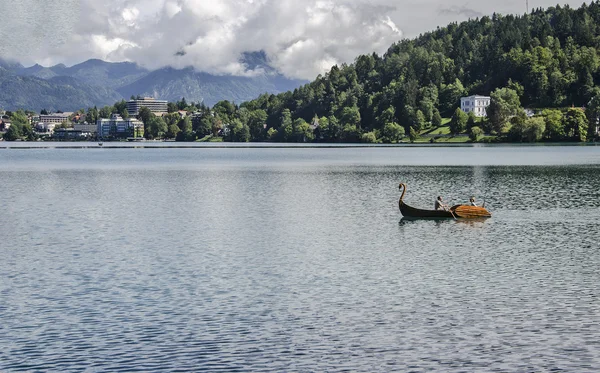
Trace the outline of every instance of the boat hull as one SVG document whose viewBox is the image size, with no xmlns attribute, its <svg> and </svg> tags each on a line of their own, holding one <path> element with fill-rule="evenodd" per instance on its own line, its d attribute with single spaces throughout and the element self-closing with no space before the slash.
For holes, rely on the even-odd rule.
<svg viewBox="0 0 600 373">
<path fill-rule="evenodd" d="M 404 217 L 417 218 L 422 218 L 445 219 L 453 219 L 455 218 L 450 211 L 440 210 L 427 210 L 415 208 L 408 205 L 401 201 L 399 204 L 400 211 Z"/>
<path fill-rule="evenodd" d="M 406 184 L 402 183 L 398 186 L 402 190 L 402 194 L 399 200 L 399 208 L 403 216 L 407 218 L 442 219 L 479 219 L 491 217 L 491 213 L 483 207 L 467 205 L 456 205 L 447 210 L 425 210 L 412 207 L 403 202 L 404 197 L 407 189 Z"/>
<path fill-rule="evenodd" d="M 471 206 L 459 205 L 454 206 L 447 211 L 445 210 L 425 210 L 412 207 L 401 201 L 400 200 L 399 207 L 401 212 L 404 217 L 411 218 L 436 219 L 479 219 L 492 217 L 490 212 L 484 208 Z"/>
</svg>

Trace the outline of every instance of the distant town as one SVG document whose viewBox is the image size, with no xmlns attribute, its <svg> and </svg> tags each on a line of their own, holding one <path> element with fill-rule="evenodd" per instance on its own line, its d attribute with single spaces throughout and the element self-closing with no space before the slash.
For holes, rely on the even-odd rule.
<svg viewBox="0 0 600 373">
<path fill-rule="evenodd" d="M 52 113 L 42 110 L 39 114 L 29 111 L 0 111 L 0 132 L 4 141 L 143 141 L 150 140 L 173 141 L 235 141 L 348 142 L 385 143 L 418 142 L 530 142 L 557 138 L 547 131 L 552 129 L 552 121 L 562 124 L 563 140 L 583 141 L 587 138 L 577 130 L 590 126 L 588 140 L 597 140 L 600 135 L 600 122 L 588 123 L 584 108 L 568 108 L 562 111 L 555 109 L 549 110 L 517 109 L 510 117 L 511 131 L 505 129 L 506 137 L 497 136 L 502 130 L 485 132 L 484 128 L 491 128 L 488 110 L 493 103 L 493 98 L 489 96 L 474 95 L 460 98 L 460 105 L 451 118 L 434 118 L 422 126 L 420 133 L 414 133 L 412 126 L 407 137 L 402 126 L 396 124 L 394 128 L 384 128 L 385 136 L 369 136 L 370 132 L 346 141 L 340 136 L 337 141 L 333 141 L 332 130 L 328 118 L 315 117 L 309 122 L 299 119 L 292 122 L 290 112 L 284 110 L 278 127 L 267 125 L 267 113 L 263 110 L 250 111 L 243 106 L 239 107 L 227 101 L 218 102 L 212 109 L 200 103 L 188 103 L 183 99 L 174 103 L 149 97 L 133 97 L 99 109 L 95 107 L 72 112 L 58 112 Z M 570 137 L 566 138 L 569 122 L 586 121 L 580 125 L 576 123 L 571 131 Z M 522 133 L 515 135 L 515 128 L 519 128 L 519 123 L 529 123 L 529 127 L 522 129 Z M 536 116 L 541 129 L 536 131 Z M 289 132 L 285 137 L 280 135 Z"/>
</svg>

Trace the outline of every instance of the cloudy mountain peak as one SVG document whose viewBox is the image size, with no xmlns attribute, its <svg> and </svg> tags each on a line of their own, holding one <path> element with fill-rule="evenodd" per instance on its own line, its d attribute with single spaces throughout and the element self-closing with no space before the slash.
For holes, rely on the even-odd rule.
<svg viewBox="0 0 600 373">
<path fill-rule="evenodd" d="M 151 71 L 130 62 L 120 62 L 114 63 L 96 59 L 88 60 L 70 67 L 63 64 L 45 67 L 37 63 L 27 68 L 19 64 L 9 63 L 0 64 L 0 86 L 5 87 L 0 93 L 0 108 L 11 110 L 22 108 L 37 111 L 41 109 L 70 111 L 88 107 L 110 105 L 121 99 L 127 99 L 132 95 L 140 95 L 175 101 L 184 97 L 188 100 L 212 105 L 221 100 L 228 100 L 240 103 L 254 98 L 263 93 L 280 93 L 297 87 L 306 82 L 286 78 L 269 66 L 265 53 L 261 52 L 244 53 L 240 60 L 248 69 L 259 73 L 247 76 L 215 75 L 198 71 L 193 66 L 179 69 L 170 66 Z"/>
</svg>

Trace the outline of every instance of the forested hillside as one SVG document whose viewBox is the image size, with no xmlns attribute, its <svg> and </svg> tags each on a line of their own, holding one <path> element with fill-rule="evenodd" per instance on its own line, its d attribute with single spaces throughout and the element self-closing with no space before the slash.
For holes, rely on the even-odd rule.
<svg viewBox="0 0 600 373">
<path fill-rule="evenodd" d="M 328 73 L 293 91 L 276 95 L 265 95 L 243 104 L 235 113 L 221 114 L 222 121 L 245 127 L 240 133 L 252 133 L 251 139 L 260 140 L 305 141 L 316 137 L 325 141 L 357 141 L 366 133 L 370 132 L 380 138 L 398 138 L 399 133 L 421 130 L 425 127 L 439 125 L 441 117 L 450 117 L 459 105 L 460 96 L 474 94 L 488 95 L 498 88 L 506 87 L 509 93 L 515 90 L 523 107 L 538 108 L 584 106 L 598 93 L 600 60 L 598 54 L 600 43 L 600 2 L 593 2 L 578 9 L 558 6 L 546 9 L 538 9 L 524 16 L 487 16 L 438 29 L 411 40 L 403 40 L 391 46 L 385 55 L 365 55 L 357 57 L 353 64 L 333 67 Z M 267 128 L 262 132 L 258 126 L 261 121 L 251 119 L 266 117 Z M 313 132 L 308 124 L 313 122 L 318 117 L 319 127 Z"/>
</svg>

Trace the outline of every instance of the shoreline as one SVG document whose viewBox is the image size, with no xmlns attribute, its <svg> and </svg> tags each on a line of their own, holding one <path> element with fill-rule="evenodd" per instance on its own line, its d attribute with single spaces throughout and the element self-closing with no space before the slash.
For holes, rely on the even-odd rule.
<svg viewBox="0 0 600 373">
<path fill-rule="evenodd" d="M 246 149 L 335 149 L 354 148 L 358 149 L 375 148 L 481 148 L 504 147 L 589 147 L 600 146 L 598 142 L 587 142 L 583 143 L 573 142 L 530 143 L 420 143 L 380 144 L 348 143 L 276 143 L 260 142 L 252 143 L 200 142 L 181 143 L 173 142 L 124 142 L 104 143 L 100 145 L 96 142 L 32 142 L 20 141 L 14 142 L 0 141 L 0 149 L 117 149 L 133 149 L 138 148 L 153 149 L 229 149 L 233 148 Z"/>
</svg>

